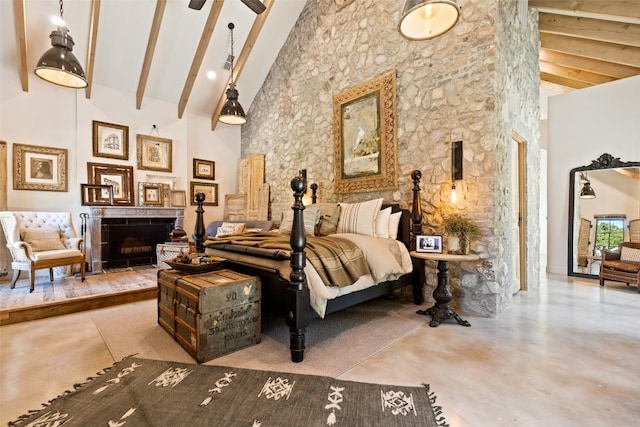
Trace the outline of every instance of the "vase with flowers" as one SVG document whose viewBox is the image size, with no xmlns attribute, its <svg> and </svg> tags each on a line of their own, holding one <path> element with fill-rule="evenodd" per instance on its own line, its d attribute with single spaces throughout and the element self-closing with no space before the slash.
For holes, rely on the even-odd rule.
<svg viewBox="0 0 640 427">
<path fill-rule="evenodd" d="M 467 217 L 460 214 L 454 213 L 444 217 L 444 228 L 445 232 L 448 236 L 449 244 L 449 252 L 460 254 L 469 254 L 470 241 L 481 236 L 481 229 L 477 224 Z M 458 248 L 455 247 L 455 240 L 458 239 Z"/>
</svg>

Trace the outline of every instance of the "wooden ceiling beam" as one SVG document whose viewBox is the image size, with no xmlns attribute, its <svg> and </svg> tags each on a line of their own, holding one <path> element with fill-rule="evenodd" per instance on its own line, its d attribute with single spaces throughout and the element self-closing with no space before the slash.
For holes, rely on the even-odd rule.
<svg viewBox="0 0 640 427">
<path fill-rule="evenodd" d="M 14 0 L 14 19 L 16 31 L 17 48 L 19 57 L 18 66 L 18 72 L 23 92 L 28 92 L 27 48 L 25 4 L 25 0 Z"/>
<path fill-rule="evenodd" d="M 534 8 L 557 12 L 569 12 L 573 14 L 598 14 L 614 16 L 633 19 L 640 19 L 640 0 L 609 0 L 605 1 L 599 0 L 529 0 L 528 4 L 530 8 Z"/>
<path fill-rule="evenodd" d="M 253 48 L 266 20 L 271 10 L 274 0 L 264 0 L 263 5 L 267 8 L 264 12 L 257 16 L 253 24 L 246 41 L 234 65 L 235 81 L 237 82 L 244 66 Z M 226 101 L 226 89 L 231 81 L 230 77 L 222 95 L 211 118 L 211 129 L 215 130 L 223 106 Z"/>
<path fill-rule="evenodd" d="M 590 72 L 612 77 L 619 79 L 635 76 L 640 74 L 640 68 L 632 67 L 580 56 L 573 55 L 561 52 L 544 49 L 540 49 L 539 57 L 540 61 L 544 61 L 550 63 L 554 63 L 561 66 L 585 70 Z"/>
<path fill-rule="evenodd" d="M 541 48 L 548 49 L 585 57 L 603 60 L 634 67 L 640 67 L 640 48 L 632 46 L 627 46 L 591 40 L 587 40 L 559 35 L 546 33 L 540 33 Z"/>
<path fill-rule="evenodd" d="M 541 32 L 575 37 L 625 45 L 640 47 L 640 25 L 593 19 L 546 13 L 541 12 L 539 15 L 539 31 Z"/>
<path fill-rule="evenodd" d="M 157 0 L 156 7 L 149 36 L 149 38 L 147 46 L 136 93 L 136 107 L 139 111 L 141 107 L 142 101 L 146 87 L 156 45 L 166 5 L 166 0 Z"/>
<path fill-rule="evenodd" d="M 217 0 L 212 6 L 206 22 L 195 54 L 178 104 L 178 118 L 182 118 L 191 92 L 209 44 L 223 5 L 225 0 Z"/>
<path fill-rule="evenodd" d="M 89 38 L 87 50 L 86 78 L 89 83 L 85 89 L 85 95 L 86 99 L 90 99 L 91 95 L 93 76 L 94 71 L 97 37 L 99 24 L 101 0 L 92 0 L 90 15 L 90 21 Z"/>
<path fill-rule="evenodd" d="M 540 79 L 547 82 L 566 87 L 574 89 L 581 89 L 593 86 L 587 83 L 564 77 L 554 75 L 542 72 L 540 74 Z"/>
<path fill-rule="evenodd" d="M 567 67 L 544 61 L 540 61 L 539 64 L 541 73 L 558 76 L 590 84 L 591 85 L 596 85 L 606 83 L 617 80 L 615 77 L 606 76 L 601 74 L 593 73 L 588 71 L 575 68 Z"/>
</svg>

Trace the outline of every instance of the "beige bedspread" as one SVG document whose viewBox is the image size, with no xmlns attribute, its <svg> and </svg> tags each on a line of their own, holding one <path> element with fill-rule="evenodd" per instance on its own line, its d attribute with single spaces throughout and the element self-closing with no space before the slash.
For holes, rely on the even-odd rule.
<svg viewBox="0 0 640 427">
<path fill-rule="evenodd" d="M 324 283 L 328 283 L 338 287 L 342 287 L 354 284 L 359 278 L 371 273 L 362 251 L 356 244 L 346 239 L 331 237 L 324 237 L 308 236 L 305 251 L 308 262 L 313 266 Z M 257 247 L 267 249 L 274 249 L 291 250 L 289 236 L 272 233 L 258 232 L 252 232 L 215 238 L 208 236 L 204 243 L 205 247 L 213 248 L 220 244 L 234 244 Z"/>
</svg>

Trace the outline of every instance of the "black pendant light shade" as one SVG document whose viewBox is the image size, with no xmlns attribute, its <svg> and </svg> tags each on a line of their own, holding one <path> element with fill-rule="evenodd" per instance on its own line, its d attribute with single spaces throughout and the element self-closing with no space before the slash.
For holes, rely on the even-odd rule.
<svg viewBox="0 0 640 427">
<path fill-rule="evenodd" d="M 235 87 L 235 83 L 232 82 L 226 92 L 227 100 L 223 106 L 220 115 L 219 121 L 226 124 L 241 125 L 246 123 L 246 117 L 243 109 L 238 100 L 238 92 Z"/>
<path fill-rule="evenodd" d="M 596 197 L 595 191 L 594 190 L 591 186 L 589 181 L 586 181 L 583 185 L 582 190 L 581 188 L 580 198 L 587 199 L 592 199 Z"/>
<path fill-rule="evenodd" d="M 246 123 L 246 116 L 244 111 L 238 100 L 239 93 L 238 92 L 234 80 L 234 68 L 233 66 L 235 58 L 233 52 L 233 34 L 234 24 L 229 22 L 228 27 L 230 31 L 231 49 L 231 81 L 226 92 L 227 99 L 220 112 L 219 121 L 226 124 L 235 125 L 241 125 Z"/>
<path fill-rule="evenodd" d="M 424 40 L 436 37 L 450 30 L 459 20 L 461 11 L 461 7 L 457 4 L 455 0 L 407 0 L 402 11 L 401 17 L 398 29 L 402 36 L 411 40 Z"/>
<path fill-rule="evenodd" d="M 34 71 L 37 76 L 47 81 L 61 86 L 73 88 L 85 88 L 88 84 L 82 67 L 72 51 L 74 43 L 72 38 L 65 29 L 60 28 L 53 31 L 50 36 L 52 47 L 41 56 Z"/>
</svg>

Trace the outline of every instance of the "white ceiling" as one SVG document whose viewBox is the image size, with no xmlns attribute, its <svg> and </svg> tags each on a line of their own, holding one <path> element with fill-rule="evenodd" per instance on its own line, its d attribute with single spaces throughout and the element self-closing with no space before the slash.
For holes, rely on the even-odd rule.
<svg viewBox="0 0 640 427">
<path fill-rule="evenodd" d="M 188 8 L 188 0 L 166 0 L 166 6 L 141 106 L 144 110 L 145 102 L 153 98 L 178 104 L 209 13 L 215 1 L 224 3 L 186 106 L 187 113 L 211 117 L 219 100 L 224 94 L 230 71 L 222 68 L 230 52 L 229 22 L 234 22 L 234 54 L 238 58 L 257 15 L 239 0 L 207 0 L 203 8 L 198 11 Z M 99 18 L 92 83 L 132 93 L 137 92 L 157 0 L 65 0 L 64 5 L 64 19 L 75 42 L 74 54 L 85 67 L 90 36 L 91 5 L 95 2 L 99 3 Z M 15 14 L 17 4 L 24 3 L 26 26 L 27 75 L 30 82 L 38 77 L 32 72 L 39 58 L 50 46 L 49 34 L 56 28 L 50 18 L 59 15 L 59 2 L 55 0 L 0 0 L 0 62 L 3 79 L 12 79 L 20 86 L 19 65 L 20 61 Z M 237 81 L 241 104 L 247 110 L 305 4 L 305 0 L 274 0 L 261 32 Z M 211 69 L 218 75 L 215 80 L 207 79 L 206 74 Z"/>
</svg>

